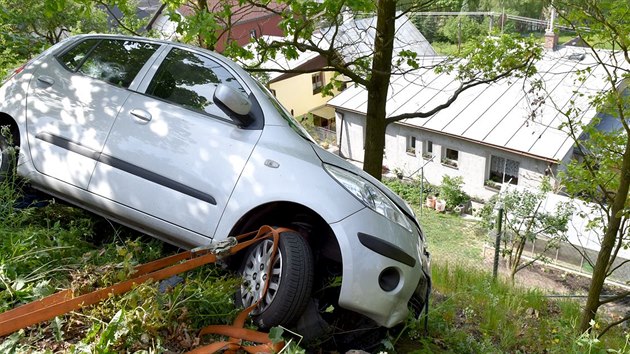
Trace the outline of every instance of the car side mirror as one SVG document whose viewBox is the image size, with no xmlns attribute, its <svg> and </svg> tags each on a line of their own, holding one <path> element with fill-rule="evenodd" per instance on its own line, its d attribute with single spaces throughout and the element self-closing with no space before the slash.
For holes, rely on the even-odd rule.
<svg viewBox="0 0 630 354">
<path fill-rule="evenodd" d="M 238 126 L 245 127 L 252 123 L 253 119 L 250 115 L 252 104 L 249 98 L 243 93 L 230 86 L 223 84 L 219 84 L 214 93 L 214 101 L 228 116 L 238 123 Z"/>
</svg>

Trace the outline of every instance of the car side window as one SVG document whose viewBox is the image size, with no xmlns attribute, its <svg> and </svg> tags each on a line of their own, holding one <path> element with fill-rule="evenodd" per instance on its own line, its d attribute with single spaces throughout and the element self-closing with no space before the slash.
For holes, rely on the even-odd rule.
<svg viewBox="0 0 630 354">
<path fill-rule="evenodd" d="M 100 40 L 98 39 L 89 39 L 80 43 L 59 57 L 60 62 L 68 69 L 74 72 L 77 70 L 91 50 Z"/>
<path fill-rule="evenodd" d="M 146 90 L 147 94 L 182 106 L 191 109 L 214 115 L 224 117 L 225 115 L 213 102 L 214 91 L 219 84 L 226 84 L 244 93 L 246 92 L 235 77 L 220 64 L 204 56 L 174 47 L 163 61 Z"/>
<path fill-rule="evenodd" d="M 66 67 L 72 70 L 76 70 L 84 75 L 107 82 L 120 87 L 128 88 L 135 77 L 146 62 L 159 46 L 155 44 L 126 40 L 103 39 L 97 44 L 96 48 L 92 49 L 94 40 L 87 40 L 81 43 L 68 52 L 61 56 L 60 60 Z M 87 55 L 87 59 L 83 58 Z"/>
</svg>

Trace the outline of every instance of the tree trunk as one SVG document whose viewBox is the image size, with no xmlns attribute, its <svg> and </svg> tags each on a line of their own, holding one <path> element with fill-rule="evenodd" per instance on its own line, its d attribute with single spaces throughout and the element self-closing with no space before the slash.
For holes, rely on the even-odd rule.
<svg viewBox="0 0 630 354">
<path fill-rule="evenodd" d="M 386 115 L 387 96 L 391 75 L 393 44 L 395 28 L 396 0 L 378 0 L 377 19 L 375 43 L 371 74 L 367 87 L 368 93 L 368 104 L 367 108 L 364 165 L 364 171 L 380 180 L 382 176 L 382 166 L 385 143 Z"/>
<path fill-rule="evenodd" d="M 514 285 L 515 281 L 515 276 L 518 271 L 523 251 L 525 246 L 526 240 L 527 240 L 525 236 L 520 236 L 516 248 L 516 253 L 514 258 L 510 266 L 510 277 L 512 285 Z"/>
<path fill-rule="evenodd" d="M 601 246 L 593 272 L 591 283 L 588 294 L 588 299 L 583 311 L 579 328 L 581 333 L 587 331 L 590 326 L 590 321 L 594 319 L 597 311 L 600 305 L 600 297 L 608 268 L 611 254 L 617 239 L 621 221 L 621 214 L 624 208 L 630 186 L 630 136 L 628 136 L 623 157 L 619 186 L 616 193 L 610 212 L 610 218 L 608 223 L 606 232 L 601 242 Z"/>
</svg>

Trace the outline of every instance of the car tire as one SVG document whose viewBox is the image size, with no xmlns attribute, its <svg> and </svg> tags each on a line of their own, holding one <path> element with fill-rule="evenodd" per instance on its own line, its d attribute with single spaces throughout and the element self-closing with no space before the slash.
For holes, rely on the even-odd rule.
<svg viewBox="0 0 630 354">
<path fill-rule="evenodd" d="M 311 296 L 314 274 L 314 262 L 310 247 L 306 240 L 299 234 L 295 232 L 284 232 L 280 234 L 278 251 L 275 258 L 268 289 L 266 294 L 259 304 L 251 313 L 254 323 L 261 328 L 269 328 L 280 325 L 288 326 L 295 322 L 302 314 Z M 248 248 L 239 271 L 244 279 L 236 295 L 236 304 L 247 308 L 256 302 L 264 288 L 273 246 L 273 239 L 266 239 Z"/>
<path fill-rule="evenodd" d="M 9 144 L 4 136 L 0 135 L 0 182 L 4 181 L 12 173 L 12 169 L 14 165 L 13 158 L 14 160 L 14 154 L 11 150 Z"/>
</svg>

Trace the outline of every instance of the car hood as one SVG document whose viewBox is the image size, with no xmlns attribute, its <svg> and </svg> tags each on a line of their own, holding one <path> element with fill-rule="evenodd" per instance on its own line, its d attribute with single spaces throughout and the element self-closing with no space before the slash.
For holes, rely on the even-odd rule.
<svg viewBox="0 0 630 354">
<path fill-rule="evenodd" d="M 386 195 L 417 225 L 417 222 L 414 216 L 414 214 L 405 201 L 375 178 L 353 164 L 334 154 L 327 151 L 315 144 L 311 143 L 312 148 L 323 163 L 329 164 L 349 171 L 362 177 L 370 182 Z"/>
</svg>

